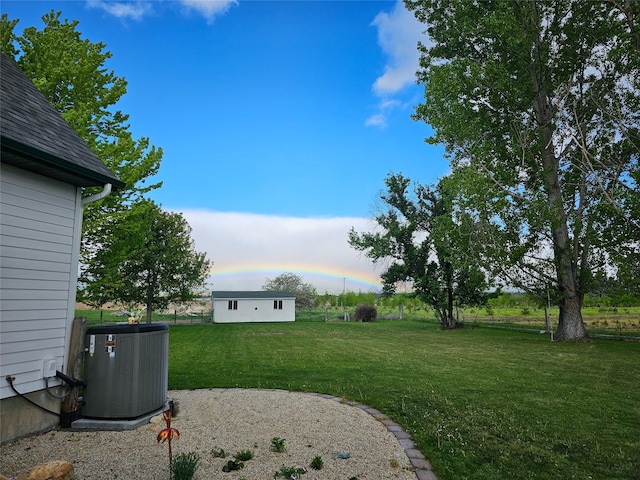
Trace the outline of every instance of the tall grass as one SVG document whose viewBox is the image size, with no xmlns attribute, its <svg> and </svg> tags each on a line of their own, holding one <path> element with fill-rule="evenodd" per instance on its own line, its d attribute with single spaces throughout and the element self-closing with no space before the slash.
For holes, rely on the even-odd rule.
<svg viewBox="0 0 640 480">
<path fill-rule="evenodd" d="M 325 393 L 362 402 L 383 411 L 408 431 L 442 480 L 483 479 L 640 479 L 640 343 L 595 340 L 589 343 L 551 343 L 547 336 L 510 331 L 472 328 L 456 331 L 440 331 L 435 323 L 408 321 L 380 321 L 371 323 L 321 322 L 270 324 L 216 324 L 170 327 L 169 385 L 172 390 L 220 387 L 274 388 Z"/>
</svg>

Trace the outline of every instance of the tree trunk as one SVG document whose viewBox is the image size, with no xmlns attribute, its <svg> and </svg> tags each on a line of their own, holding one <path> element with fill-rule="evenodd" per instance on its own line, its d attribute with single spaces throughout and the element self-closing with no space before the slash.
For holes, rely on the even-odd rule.
<svg viewBox="0 0 640 480">
<path fill-rule="evenodd" d="M 450 262 L 445 262 L 445 267 L 447 283 L 447 307 L 445 312 L 441 316 L 443 328 L 449 330 L 459 328 L 459 323 L 456 316 L 454 314 L 454 303 L 453 270 Z"/>
<path fill-rule="evenodd" d="M 453 316 L 449 316 L 444 319 L 442 324 L 443 328 L 447 330 L 451 330 L 459 328 L 460 325 L 457 319 Z"/>
<path fill-rule="evenodd" d="M 561 189 L 558 177 L 558 161 L 552 149 L 551 134 L 549 127 L 543 127 L 543 137 L 547 146 L 543 151 L 543 161 L 547 178 L 547 192 L 549 207 L 552 213 L 551 228 L 553 243 L 554 260 L 561 299 L 559 303 L 560 310 L 559 325 L 556 339 L 579 341 L 588 339 L 581 312 L 583 295 L 579 286 L 576 261 L 573 251 L 567 223 L 567 218 L 563 206 Z"/>
<path fill-rule="evenodd" d="M 448 309 L 438 309 L 440 319 L 441 327 L 445 330 L 451 330 L 459 328 L 460 325 L 457 318 L 453 314 L 452 310 Z"/>
<path fill-rule="evenodd" d="M 453 287 L 449 284 L 447 295 L 447 316 L 449 320 L 450 325 L 452 321 L 455 322 L 455 318 L 453 312 L 454 304 L 453 291 Z"/>
<path fill-rule="evenodd" d="M 558 328 L 554 335 L 554 340 L 563 341 L 587 341 L 589 337 L 584 325 L 581 311 L 582 303 L 582 299 L 575 297 L 571 298 L 565 298 L 559 305 L 559 317 Z"/>
<path fill-rule="evenodd" d="M 533 108 L 542 145 L 541 154 L 541 162 L 544 170 L 546 195 L 551 218 L 550 225 L 553 244 L 554 260 L 559 291 L 561 295 L 559 324 L 556 340 L 571 340 L 576 341 L 588 339 L 581 312 L 583 294 L 579 288 L 576 259 L 573 251 L 568 227 L 567 214 L 564 209 L 562 187 L 559 176 L 560 160 L 555 153 L 553 117 L 555 109 L 549 100 L 546 88 L 546 80 L 543 65 L 538 64 L 538 59 L 544 57 L 541 53 L 541 39 L 537 37 L 534 44 L 534 52 L 529 66 L 534 94 Z M 535 22 L 540 22 L 534 9 Z"/>
<path fill-rule="evenodd" d="M 561 299 L 559 303 L 560 310 L 558 331 L 555 337 L 556 340 L 564 340 L 583 341 L 588 339 L 588 335 L 585 329 L 581 312 L 583 295 L 579 286 L 576 261 L 573 251 L 567 224 L 567 218 L 563 208 L 562 195 L 557 172 L 558 162 L 550 147 L 546 147 L 543 152 L 544 163 L 547 174 L 548 199 L 550 210 L 553 214 L 551 229 L 553 242 L 554 260 Z M 544 128 L 544 138 L 547 145 L 551 145 L 550 139 L 551 135 L 548 128 Z"/>
</svg>

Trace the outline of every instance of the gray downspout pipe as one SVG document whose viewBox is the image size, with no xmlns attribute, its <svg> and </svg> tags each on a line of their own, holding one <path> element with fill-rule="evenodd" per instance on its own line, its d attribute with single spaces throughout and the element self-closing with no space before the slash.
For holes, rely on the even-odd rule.
<svg viewBox="0 0 640 480">
<path fill-rule="evenodd" d="M 104 186 L 102 191 L 98 193 L 82 199 L 81 203 L 83 207 L 88 204 L 102 199 L 108 196 L 111 192 L 112 188 L 112 184 L 108 183 L 104 185 Z"/>
</svg>

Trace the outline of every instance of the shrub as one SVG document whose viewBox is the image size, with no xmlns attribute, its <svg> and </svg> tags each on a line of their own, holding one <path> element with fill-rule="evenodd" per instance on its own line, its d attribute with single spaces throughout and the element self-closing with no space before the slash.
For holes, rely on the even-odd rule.
<svg viewBox="0 0 640 480">
<path fill-rule="evenodd" d="M 355 310 L 354 318 L 356 321 L 369 322 L 376 320 L 377 316 L 377 310 L 374 305 L 366 304 L 359 304 Z"/>
</svg>

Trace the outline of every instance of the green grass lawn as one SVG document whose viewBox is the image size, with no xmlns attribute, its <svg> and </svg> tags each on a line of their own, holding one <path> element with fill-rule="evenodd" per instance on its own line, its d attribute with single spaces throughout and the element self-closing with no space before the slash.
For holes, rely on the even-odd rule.
<svg viewBox="0 0 640 480">
<path fill-rule="evenodd" d="M 169 388 L 178 389 L 226 387 L 274 388 L 325 393 L 365 403 L 384 412 L 411 434 L 419 449 L 432 463 L 441 480 L 484 479 L 640 479 L 640 343 L 595 340 L 589 343 L 551 343 L 546 335 L 480 328 L 444 332 L 435 323 L 412 321 L 379 321 L 372 323 L 336 322 L 303 322 L 275 324 L 228 324 L 170 325 Z"/>
</svg>

